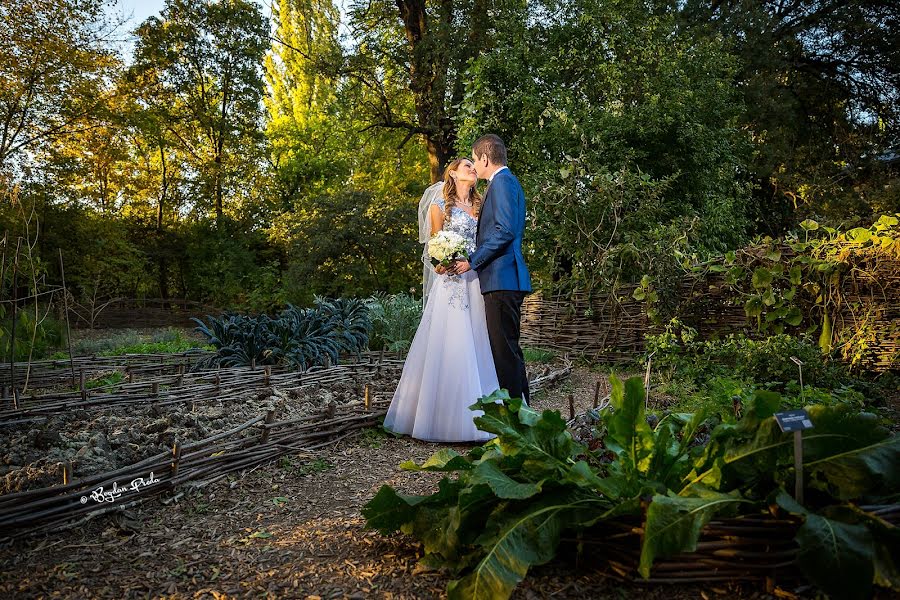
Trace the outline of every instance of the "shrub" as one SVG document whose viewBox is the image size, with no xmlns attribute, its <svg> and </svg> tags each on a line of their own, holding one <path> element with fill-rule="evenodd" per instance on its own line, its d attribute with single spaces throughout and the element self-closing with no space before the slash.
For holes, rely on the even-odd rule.
<svg viewBox="0 0 900 600">
<path fill-rule="evenodd" d="M 801 360 L 804 384 L 822 387 L 836 387 L 854 380 L 847 368 L 838 363 L 828 362 L 814 341 L 783 334 L 778 334 L 760 339 L 752 339 L 742 334 L 732 334 L 720 340 L 698 341 L 695 330 L 680 323 L 677 319 L 673 319 L 662 334 L 646 336 L 647 356 L 653 354 L 653 363 L 656 369 L 677 372 L 681 378 L 699 381 L 718 376 L 736 376 L 758 382 L 771 383 L 781 389 L 790 381 L 799 381 L 799 367 L 791 358 Z"/>
<path fill-rule="evenodd" d="M 39 360 L 47 357 L 65 345 L 65 324 L 48 315 L 36 323 L 33 308 L 16 311 L 16 337 L 13 357 L 15 361 Z M 0 303 L 0 360 L 9 362 L 10 356 L 11 334 L 12 322 L 11 315 L 7 316 L 5 306 Z"/>
<path fill-rule="evenodd" d="M 371 348 L 378 350 L 385 348 L 393 352 L 404 352 L 408 351 L 417 329 L 422 316 L 422 304 L 420 300 L 409 294 L 402 293 L 393 295 L 375 295 L 366 300 L 372 325 Z"/>
</svg>

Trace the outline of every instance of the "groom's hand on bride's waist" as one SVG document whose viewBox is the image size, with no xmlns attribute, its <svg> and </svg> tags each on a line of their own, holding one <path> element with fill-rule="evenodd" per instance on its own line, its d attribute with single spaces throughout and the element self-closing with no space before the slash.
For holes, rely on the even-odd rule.
<svg viewBox="0 0 900 600">
<path fill-rule="evenodd" d="M 448 271 L 451 275 L 460 275 L 472 269 L 469 262 L 465 260 L 458 260 L 453 263 Z"/>
</svg>

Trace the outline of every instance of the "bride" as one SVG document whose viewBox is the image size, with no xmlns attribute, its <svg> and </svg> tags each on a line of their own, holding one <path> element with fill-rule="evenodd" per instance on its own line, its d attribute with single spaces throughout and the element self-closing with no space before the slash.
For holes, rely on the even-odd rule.
<svg viewBox="0 0 900 600">
<path fill-rule="evenodd" d="M 487 331 L 484 303 L 477 274 L 472 270 L 457 276 L 448 275 L 442 267 L 432 268 L 427 254 L 427 240 L 441 229 L 456 232 L 468 241 L 468 253 L 474 252 L 477 221 L 482 199 L 475 187 L 477 179 L 473 161 L 459 157 L 446 168 L 443 180 L 427 189 L 420 205 L 420 241 L 425 241 L 425 306 L 422 318 L 411 345 L 400 380 L 384 421 L 384 428 L 422 440 L 444 442 L 485 441 L 495 436 L 478 430 L 472 420 L 483 412 L 468 409 L 479 397 L 495 392 L 499 387 Z"/>
</svg>

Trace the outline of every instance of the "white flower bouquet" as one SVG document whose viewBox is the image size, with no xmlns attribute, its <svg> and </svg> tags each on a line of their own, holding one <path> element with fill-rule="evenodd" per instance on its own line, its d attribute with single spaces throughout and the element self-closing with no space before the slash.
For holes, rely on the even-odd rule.
<svg viewBox="0 0 900 600">
<path fill-rule="evenodd" d="M 463 236 L 455 232 L 442 230 L 432 237 L 428 243 L 428 252 L 433 265 L 441 265 L 448 268 L 453 261 L 463 259 L 468 260 L 468 255 L 466 251 L 466 241 Z"/>
</svg>

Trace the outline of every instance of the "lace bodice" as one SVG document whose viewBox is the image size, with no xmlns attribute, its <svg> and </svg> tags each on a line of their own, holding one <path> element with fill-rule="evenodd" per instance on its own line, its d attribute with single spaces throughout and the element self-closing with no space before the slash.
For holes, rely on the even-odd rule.
<svg viewBox="0 0 900 600">
<path fill-rule="evenodd" d="M 450 308 L 459 310 L 468 311 L 470 308 L 468 287 L 473 285 L 473 280 L 477 285 L 477 275 L 472 271 L 455 276 L 445 274 L 440 277 L 440 284 L 446 292 L 446 300 Z M 462 236 L 466 241 L 466 251 L 470 256 L 475 250 L 475 243 L 477 224 L 477 220 L 460 207 L 452 207 L 449 221 L 445 218 L 442 230 L 452 231 Z M 438 198 L 433 202 L 444 212 L 445 204 L 443 198 Z"/>
<path fill-rule="evenodd" d="M 450 221 L 445 220 L 443 226 L 443 230 L 448 231 L 452 231 L 464 237 L 467 242 L 467 252 L 471 255 L 475 249 L 475 240 L 476 236 L 477 220 L 467 212 L 461 208 L 454 206 L 451 210 Z M 440 198 L 433 201 L 443 212 L 445 208 L 445 204 L 444 199 Z"/>
</svg>

